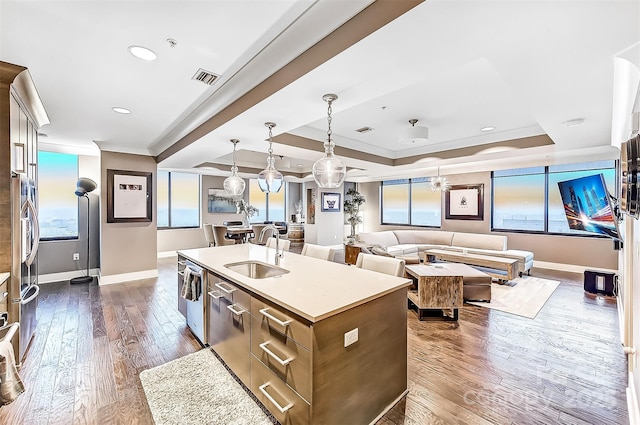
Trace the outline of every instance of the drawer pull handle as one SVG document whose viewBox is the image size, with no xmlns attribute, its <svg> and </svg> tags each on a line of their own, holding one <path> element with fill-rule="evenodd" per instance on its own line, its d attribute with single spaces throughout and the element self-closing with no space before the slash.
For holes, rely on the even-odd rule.
<svg viewBox="0 0 640 425">
<path fill-rule="evenodd" d="M 278 357 L 277 355 L 267 348 L 267 345 L 271 343 L 268 341 L 263 343 L 259 344 L 259 347 L 266 353 L 280 364 L 283 366 L 287 366 L 288 364 L 294 360 L 294 358 L 290 357 L 284 360 Z"/>
<path fill-rule="evenodd" d="M 178 273 L 177 274 L 181 276 L 184 276 L 184 272 L 182 271 L 178 271 Z"/>
<path fill-rule="evenodd" d="M 283 407 L 279 405 L 276 401 L 266 390 L 267 387 L 272 385 L 268 382 L 258 387 L 260 388 L 259 389 L 263 395 L 269 399 L 274 406 L 283 414 L 293 407 L 293 403 L 289 403 L 285 406 Z"/>
<path fill-rule="evenodd" d="M 208 294 L 209 296 L 216 300 L 220 299 L 223 295 L 218 291 L 212 291 L 208 292 Z"/>
<path fill-rule="evenodd" d="M 186 266 L 186 261 L 178 261 L 178 265 L 184 266 L 185 264 Z"/>
<path fill-rule="evenodd" d="M 272 320 L 278 324 L 284 327 L 288 326 L 292 321 L 292 319 L 290 319 L 283 321 L 280 320 L 275 317 L 267 312 L 270 308 L 265 308 L 258 311 L 263 314 L 267 318 Z"/>
<path fill-rule="evenodd" d="M 226 307 L 233 313 L 238 316 L 240 316 L 247 311 L 247 310 L 243 308 L 237 304 L 233 304 Z M 238 306 L 239 308 L 239 310 L 237 310 L 233 307 L 235 307 Z"/>
<path fill-rule="evenodd" d="M 227 294 L 231 294 L 237 289 L 232 287 L 230 288 L 225 288 L 223 285 L 223 283 L 216 283 L 215 286 Z"/>
</svg>

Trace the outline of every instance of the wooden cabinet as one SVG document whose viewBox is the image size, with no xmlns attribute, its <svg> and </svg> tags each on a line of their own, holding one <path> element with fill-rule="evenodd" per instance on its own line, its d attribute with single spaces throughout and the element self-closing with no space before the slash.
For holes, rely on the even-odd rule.
<svg viewBox="0 0 640 425">
<path fill-rule="evenodd" d="M 361 251 L 361 247 L 354 245 L 345 244 L 345 263 L 348 264 L 355 265 L 358 255 Z"/>
<path fill-rule="evenodd" d="M 304 223 L 288 223 L 288 233 L 287 238 L 291 241 L 291 245 L 296 246 L 300 246 L 304 244 Z"/>
</svg>

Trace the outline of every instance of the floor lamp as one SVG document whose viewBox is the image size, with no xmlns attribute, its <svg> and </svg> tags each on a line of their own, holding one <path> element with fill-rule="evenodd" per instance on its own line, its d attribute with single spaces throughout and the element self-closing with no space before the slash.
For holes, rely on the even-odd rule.
<svg viewBox="0 0 640 425">
<path fill-rule="evenodd" d="M 77 186 L 75 193 L 78 197 L 83 197 L 87 199 L 87 252 L 86 259 L 87 269 L 86 276 L 83 276 L 70 279 L 70 284 L 77 284 L 93 282 L 93 277 L 89 275 L 90 259 L 89 255 L 90 251 L 90 205 L 88 193 L 89 193 L 96 189 L 97 185 L 94 181 L 88 178 L 82 177 L 78 179 Z"/>
</svg>

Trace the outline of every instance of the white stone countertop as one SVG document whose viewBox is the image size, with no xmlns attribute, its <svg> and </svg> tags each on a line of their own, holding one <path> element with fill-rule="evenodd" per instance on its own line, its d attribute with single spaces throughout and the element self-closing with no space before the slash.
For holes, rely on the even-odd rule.
<svg viewBox="0 0 640 425">
<path fill-rule="evenodd" d="M 223 265 L 235 262 L 253 260 L 274 265 L 275 249 L 248 243 L 227 246 L 182 250 L 177 253 L 186 257 L 195 263 L 244 288 L 267 299 L 312 322 L 319 321 L 410 285 L 410 280 L 337 263 L 318 259 L 289 252 L 285 252 L 278 266 L 290 272 L 280 276 L 262 279 L 252 279 L 228 269 Z"/>
</svg>

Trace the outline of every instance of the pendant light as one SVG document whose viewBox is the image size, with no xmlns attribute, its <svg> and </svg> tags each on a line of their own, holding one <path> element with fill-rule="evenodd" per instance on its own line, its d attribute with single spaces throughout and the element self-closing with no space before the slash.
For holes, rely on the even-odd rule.
<svg viewBox="0 0 640 425">
<path fill-rule="evenodd" d="M 266 193 L 275 193 L 279 192 L 283 184 L 283 176 L 274 166 L 275 159 L 272 152 L 272 129 L 277 125 L 272 122 L 267 122 L 264 124 L 269 130 L 269 154 L 267 158 L 267 168 L 258 174 L 258 184 L 261 190 Z"/>
<path fill-rule="evenodd" d="M 429 131 L 428 127 L 420 126 L 416 126 L 418 119 L 410 119 L 408 122 L 412 125 L 408 130 L 406 135 L 406 139 L 410 140 L 412 143 L 416 143 L 418 141 L 429 140 Z"/>
<path fill-rule="evenodd" d="M 337 99 L 337 95 L 333 94 L 325 94 L 322 99 L 328 103 L 327 121 L 328 123 L 327 140 L 324 144 L 325 150 L 325 156 L 315 161 L 312 167 L 312 172 L 314 179 L 320 188 L 336 188 L 342 185 L 346 176 L 346 166 L 340 159 L 334 155 L 334 144 L 331 138 L 332 133 L 331 126 L 332 116 L 331 118 L 332 108 L 332 102 Z"/>
<path fill-rule="evenodd" d="M 439 175 L 439 165 L 437 168 L 437 177 L 430 177 L 430 188 L 432 192 L 438 191 L 442 191 L 446 192 L 450 189 L 451 185 L 447 178 Z"/>
<path fill-rule="evenodd" d="M 223 186 L 227 194 L 231 196 L 238 196 L 242 195 L 245 189 L 246 184 L 244 180 L 238 174 L 238 169 L 236 165 L 236 146 L 239 141 L 240 140 L 234 139 L 229 140 L 233 143 L 233 165 L 231 169 L 231 175 L 224 180 Z"/>
</svg>

